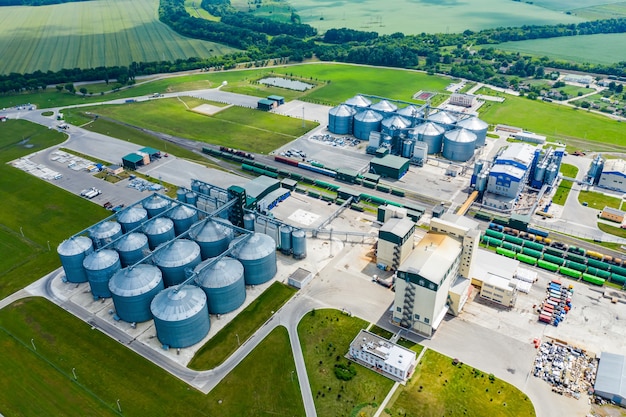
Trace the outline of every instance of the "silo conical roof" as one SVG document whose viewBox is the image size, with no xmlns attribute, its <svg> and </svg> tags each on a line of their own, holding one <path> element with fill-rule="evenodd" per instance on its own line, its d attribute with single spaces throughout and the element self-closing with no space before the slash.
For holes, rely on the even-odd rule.
<svg viewBox="0 0 626 417">
<path fill-rule="evenodd" d="M 134 223 L 138 221 L 141 221 L 147 217 L 147 211 L 140 206 L 135 205 L 121 212 L 117 217 L 118 221 L 121 223 Z"/>
<path fill-rule="evenodd" d="M 367 110 L 357 113 L 354 117 L 354 119 L 359 122 L 380 122 L 383 118 L 383 116 L 378 113 L 371 110 Z"/>
<path fill-rule="evenodd" d="M 268 235 L 260 233 L 255 233 L 242 244 L 240 244 L 230 253 L 235 257 L 241 260 L 254 260 L 262 258 L 274 252 L 275 252 L 276 244 L 274 240 Z M 240 242 L 239 238 L 230 243 L 230 248 Z"/>
<path fill-rule="evenodd" d="M 173 229 L 173 222 L 171 219 L 163 217 L 158 217 L 152 220 L 151 220 L 144 224 L 143 229 L 146 234 L 159 234 L 164 233 L 172 229 Z"/>
<path fill-rule="evenodd" d="M 468 130 L 467 129 L 459 128 L 460 129 L 455 129 L 446 133 L 445 136 L 448 140 L 459 143 L 474 142 L 476 139 L 476 135 Z"/>
<path fill-rule="evenodd" d="M 441 126 L 431 122 L 426 122 L 415 127 L 412 131 L 416 134 L 420 134 L 424 135 L 433 136 L 439 135 L 444 133 L 445 129 L 441 127 Z"/>
<path fill-rule="evenodd" d="M 123 236 L 120 240 L 116 242 L 115 246 L 118 251 L 132 251 L 142 247 L 148 244 L 148 239 L 146 235 L 142 233 L 137 233 L 133 232 Z"/>
<path fill-rule="evenodd" d="M 423 115 L 423 111 L 422 111 L 417 107 L 413 105 L 409 105 L 405 107 L 397 110 L 396 114 L 406 117 L 422 117 Z"/>
<path fill-rule="evenodd" d="M 83 265 L 86 269 L 94 271 L 99 270 L 103 270 L 113 265 L 119 261 L 119 255 L 116 251 L 108 249 L 104 249 L 97 252 L 95 252 L 85 257 L 83 261 Z"/>
<path fill-rule="evenodd" d="M 157 194 L 154 194 L 147 199 L 143 202 L 143 206 L 149 213 L 151 209 L 152 210 L 157 210 L 162 209 L 169 206 L 170 201 Z"/>
<path fill-rule="evenodd" d="M 458 123 L 457 121 L 457 126 L 461 127 L 466 129 L 479 131 L 480 130 L 486 129 L 488 128 L 488 124 L 480 119 L 476 117 L 471 117 L 459 121 Z"/>
<path fill-rule="evenodd" d="M 213 260 L 213 258 L 205 260 L 196 267 L 195 271 L 198 275 L 195 281 L 201 286 L 207 288 L 221 288 L 232 284 L 242 279 L 244 272 L 244 266 L 237 260 L 230 257 L 225 257 L 208 267 L 205 266 Z"/>
<path fill-rule="evenodd" d="M 182 220 L 190 218 L 197 214 L 197 210 L 187 206 L 183 205 L 179 205 L 173 209 L 166 215 L 170 218 L 174 220 Z"/>
<path fill-rule="evenodd" d="M 341 105 L 334 107 L 329 110 L 329 114 L 333 116 L 337 116 L 341 117 L 343 116 L 348 117 L 353 116 L 356 112 L 353 108 L 348 106 L 344 104 L 341 104 Z"/>
<path fill-rule="evenodd" d="M 140 264 L 134 267 L 121 269 L 114 274 L 108 284 L 111 292 L 116 295 L 122 297 L 129 297 L 144 294 L 157 287 L 162 281 L 162 273 L 156 266 L 144 264 Z"/>
<path fill-rule="evenodd" d="M 446 124 L 450 125 L 455 123 L 456 122 L 456 118 L 448 112 L 444 111 L 439 111 L 439 112 L 432 114 L 428 117 L 428 120 L 442 124 Z"/>
<path fill-rule="evenodd" d="M 96 225 L 90 229 L 90 235 L 98 239 L 104 239 L 109 238 L 116 235 L 116 234 L 121 233 L 121 226 L 118 222 L 112 221 L 106 221 L 100 223 Z"/>
<path fill-rule="evenodd" d="M 218 222 L 213 221 L 209 219 L 205 222 L 194 226 L 189 233 L 190 238 L 199 242 L 212 242 L 224 239 L 225 238 L 232 237 L 232 230 L 226 226 L 224 226 Z"/>
<path fill-rule="evenodd" d="M 371 105 L 371 101 L 361 95 L 357 95 L 345 101 L 345 104 L 358 107 L 367 107 Z"/>
<path fill-rule="evenodd" d="M 65 240 L 58 246 L 57 251 L 60 256 L 71 256 L 81 254 L 87 250 L 92 247 L 92 240 L 85 236 L 79 236 Z"/>
<path fill-rule="evenodd" d="M 410 126 L 412 124 L 408 120 L 400 116 L 394 115 L 394 116 L 387 118 L 382 121 L 382 125 L 387 128 L 398 129 L 404 129 Z"/>
<path fill-rule="evenodd" d="M 167 267 L 171 268 L 188 264 L 196 259 L 200 257 L 200 248 L 197 243 L 187 239 L 178 239 L 167 246 L 155 252 L 153 258 L 156 264 L 163 267 Z"/>
<path fill-rule="evenodd" d="M 185 285 L 178 287 L 170 287 L 158 293 L 152 301 L 150 307 L 151 311 L 155 318 L 165 321 L 171 322 L 184 320 L 194 316 L 203 310 L 207 302 L 207 298 L 205 292 L 198 287 L 190 285 Z"/>
<path fill-rule="evenodd" d="M 370 108 L 376 110 L 386 112 L 392 112 L 397 110 L 397 106 L 395 104 L 391 103 L 388 101 L 383 99 L 377 103 L 374 104 L 370 106 Z"/>
</svg>

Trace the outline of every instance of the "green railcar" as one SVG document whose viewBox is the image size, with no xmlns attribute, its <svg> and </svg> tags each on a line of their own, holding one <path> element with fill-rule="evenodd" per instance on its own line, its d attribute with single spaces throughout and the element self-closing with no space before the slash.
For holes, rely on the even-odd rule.
<svg viewBox="0 0 626 417">
<path fill-rule="evenodd" d="M 284 177 L 290 177 L 293 175 L 288 171 L 282 170 L 278 170 L 278 174 Z"/>
<path fill-rule="evenodd" d="M 310 178 L 303 176 L 301 177 L 301 181 L 302 181 L 309 184 L 313 184 L 314 180 Z"/>
<path fill-rule="evenodd" d="M 565 252 L 561 250 L 551 247 L 547 246 L 544 247 L 544 252 L 548 253 L 548 254 L 562 258 L 564 258 L 564 256 Z"/>
<path fill-rule="evenodd" d="M 402 190 L 395 189 L 391 189 L 391 194 L 394 195 L 398 196 L 403 197 L 405 196 L 405 192 Z"/>
<path fill-rule="evenodd" d="M 501 248 L 501 247 L 496 249 L 496 253 L 507 257 L 510 258 L 515 258 L 515 252 L 512 251 L 504 248 Z"/>
<path fill-rule="evenodd" d="M 529 256 L 533 257 L 537 259 L 541 258 L 542 254 L 540 251 L 535 250 L 525 247 L 522 248 L 522 253 Z"/>
<path fill-rule="evenodd" d="M 278 168 L 273 166 L 267 165 L 265 169 L 271 172 L 273 172 L 277 173 L 279 170 Z"/>
<path fill-rule="evenodd" d="M 571 261 L 566 261 L 566 267 L 575 270 L 582 272 L 586 271 L 587 267 L 586 265 Z"/>
<path fill-rule="evenodd" d="M 245 163 L 241 165 L 241 167 L 244 171 L 248 171 L 252 172 L 254 171 L 254 167 L 248 164 L 245 164 Z"/>
<path fill-rule="evenodd" d="M 358 212 L 362 212 L 364 211 L 364 207 L 358 204 L 351 204 L 349 208 Z"/>
<path fill-rule="evenodd" d="M 484 243 L 488 245 L 489 246 L 495 247 L 499 247 L 502 246 L 503 241 L 489 236 L 483 236 L 482 241 Z"/>
<path fill-rule="evenodd" d="M 610 277 L 610 281 L 614 283 L 616 283 L 622 285 L 626 284 L 626 276 L 621 275 L 614 273 L 612 273 Z"/>
<path fill-rule="evenodd" d="M 559 257 L 555 256 L 545 253 L 544 252 L 542 257 L 545 261 L 562 266 L 565 262 L 565 260 Z"/>
<path fill-rule="evenodd" d="M 509 242 L 504 242 L 503 240 L 502 246 L 503 248 L 514 251 L 514 252 L 518 253 L 522 252 L 522 247 L 517 245 L 515 245 Z"/>
<path fill-rule="evenodd" d="M 581 278 L 582 272 L 566 267 L 560 267 L 559 269 L 559 273 L 566 276 L 577 279 Z"/>
<path fill-rule="evenodd" d="M 612 273 L 618 274 L 624 276 L 626 276 L 626 268 L 614 265 L 612 265 L 610 270 L 611 270 Z"/>
<path fill-rule="evenodd" d="M 558 271 L 559 265 L 543 260 L 538 260 L 537 262 L 537 266 L 544 269 L 554 272 Z"/>
<path fill-rule="evenodd" d="M 597 276 L 601 278 L 606 279 L 610 278 L 610 272 L 600 269 L 593 267 L 588 266 L 586 271 L 584 271 L 588 274 Z"/>
<path fill-rule="evenodd" d="M 590 258 L 588 258 L 587 261 L 587 265 L 596 268 L 608 271 L 611 266 L 611 265 L 602 261 Z"/>
<path fill-rule="evenodd" d="M 584 273 L 582 275 L 583 282 L 584 281 L 588 282 L 592 284 L 601 286 L 605 284 L 605 280 L 596 276 L 590 274 Z"/>
<path fill-rule="evenodd" d="M 377 186 L 376 184 L 376 189 L 379 191 L 387 193 L 391 192 L 390 191 L 390 187 L 389 187 L 382 185 L 378 184 Z"/>
<path fill-rule="evenodd" d="M 491 229 L 487 229 L 485 232 L 485 235 L 496 238 L 502 240 L 504 239 L 504 234 L 500 232 Z"/>
<path fill-rule="evenodd" d="M 532 265 L 536 265 L 538 259 L 534 257 L 520 253 L 518 253 L 515 258 L 521 262 Z"/>
<path fill-rule="evenodd" d="M 504 240 L 515 244 L 520 246 L 523 245 L 524 240 L 518 237 L 506 234 L 504 236 Z"/>
<path fill-rule="evenodd" d="M 241 163 L 246 160 L 246 159 L 239 156 L 234 155 L 232 158 L 232 160 L 238 163 Z"/>
<path fill-rule="evenodd" d="M 529 247 L 527 248 L 533 249 L 539 251 L 543 251 L 544 247 L 544 245 L 540 243 L 533 242 L 528 240 L 524 240 L 524 247 Z"/>
<path fill-rule="evenodd" d="M 315 198 L 319 198 L 320 196 L 320 194 L 314 191 L 309 190 L 308 193 L 309 196 Z"/>
<path fill-rule="evenodd" d="M 376 185 L 376 183 L 370 181 L 364 180 L 363 180 L 362 184 L 365 188 L 374 189 L 375 189 Z"/>
<path fill-rule="evenodd" d="M 568 252 L 567 255 L 567 259 L 578 263 L 585 264 L 587 263 L 588 258 L 586 258 L 582 256 L 574 254 Z"/>
</svg>

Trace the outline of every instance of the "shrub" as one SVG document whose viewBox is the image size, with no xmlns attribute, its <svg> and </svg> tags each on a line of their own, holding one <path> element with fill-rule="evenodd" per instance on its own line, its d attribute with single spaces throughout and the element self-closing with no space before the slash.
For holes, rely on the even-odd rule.
<svg viewBox="0 0 626 417">
<path fill-rule="evenodd" d="M 336 377 L 341 380 L 345 381 L 349 381 L 357 374 L 355 367 L 351 365 L 347 365 L 340 363 L 334 365 L 334 372 Z"/>
</svg>

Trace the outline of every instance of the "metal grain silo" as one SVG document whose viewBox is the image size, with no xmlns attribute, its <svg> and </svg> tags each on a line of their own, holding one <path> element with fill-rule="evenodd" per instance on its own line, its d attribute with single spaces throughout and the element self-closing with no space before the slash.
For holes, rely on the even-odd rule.
<svg viewBox="0 0 626 417">
<path fill-rule="evenodd" d="M 361 109 L 369 107 L 371 105 L 371 101 L 361 95 L 357 95 L 345 101 L 344 104 L 348 105 L 349 106 Z"/>
<path fill-rule="evenodd" d="M 397 105 L 394 104 L 384 99 L 374 104 L 370 105 L 370 109 L 383 113 L 388 113 L 395 112 L 397 109 Z"/>
<path fill-rule="evenodd" d="M 286 225 L 282 225 L 279 229 L 280 243 L 280 249 L 283 254 L 287 255 L 291 254 L 292 249 L 291 236 L 292 231 L 291 227 Z"/>
<path fill-rule="evenodd" d="M 553 185 L 558 175 L 558 166 L 555 164 L 550 164 L 547 169 L 546 172 L 544 179 L 544 184 L 551 186 Z"/>
<path fill-rule="evenodd" d="M 413 105 L 409 105 L 405 107 L 397 110 L 396 109 L 396 114 L 400 116 L 404 117 L 416 123 L 419 119 L 423 118 L 424 112 L 417 107 Z"/>
<path fill-rule="evenodd" d="M 356 114 L 354 117 L 353 133 L 355 137 L 361 140 L 369 140 L 370 132 L 376 132 L 380 131 L 380 125 L 383 118 L 380 114 L 370 110 L 366 110 Z"/>
<path fill-rule="evenodd" d="M 410 140 L 406 140 L 402 142 L 402 148 L 401 155 L 403 158 L 407 158 L 409 159 L 413 157 L 414 142 Z"/>
<path fill-rule="evenodd" d="M 444 133 L 443 150 L 443 157 L 452 161 L 465 162 L 472 158 L 475 147 L 476 135 L 473 133 L 465 129 L 460 128 Z"/>
<path fill-rule="evenodd" d="M 200 249 L 199 245 L 195 242 L 187 239 L 178 239 L 169 244 L 165 247 L 155 252 L 153 256 L 153 261 L 162 271 L 165 284 L 168 287 L 174 285 L 180 284 L 188 278 L 186 271 L 187 269 L 192 270 L 201 262 Z"/>
<path fill-rule="evenodd" d="M 538 164 L 535 170 L 533 178 L 534 180 L 535 181 L 539 183 L 543 183 L 544 177 L 546 173 L 547 168 L 547 164 L 543 163 L 539 163 L 541 164 Z"/>
<path fill-rule="evenodd" d="M 487 131 L 488 129 L 488 124 L 480 119 L 476 117 L 470 117 L 457 122 L 456 126 L 466 129 L 471 132 L 477 136 L 475 147 L 481 147 L 485 145 Z"/>
<path fill-rule="evenodd" d="M 197 190 L 198 195 L 199 194 L 206 195 L 210 195 L 210 188 L 205 184 L 200 184 L 199 190 Z"/>
<path fill-rule="evenodd" d="M 353 125 L 353 117 L 356 112 L 353 108 L 343 104 L 333 108 L 329 110 L 329 115 L 328 130 L 333 133 L 338 134 L 351 134 Z"/>
<path fill-rule="evenodd" d="M 97 248 L 101 247 L 122 236 L 123 232 L 119 223 L 115 221 L 106 221 L 97 224 L 89 230 L 89 234 L 94 244 Z"/>
<path fill-rule="evenodd" d="M 186 196 L 187 190 L 183 188 L 178 188 L 176 194 L 176 200 L 182 202 L 186 202 Z"/>
<path fill-rule="evenodd" d="M 237 259 L 243 264 L 245 281 L 247 285 L 256 285 L 264 283 L 270 280 L 277 273 L 276 254 L 275 250 L 276 246 L 272 238 L 267 235 L 260 233 L 255 233 L 242 244 L 238 244 L 243 237 L 236 239 L 230 243 L 230 247 L 237 245 L 230 254 Z"/>
<path fill-rule="evenodd" d="M 197 195 L 195 192 L 191 191 L 185 195 L 186 200 L 185 200 L 187 204 L 190 204 L 195 206 L 197 203 Z"/>
<path fill-rule="evenodd" d="M 476 185 L 476 190 L 480 192 L 481 193 L 485 191 L 487 187 L 489 177 L 488 172 L 482 172 L 477 176 Z"/>
<path fill-rule="evenodd" d="M 64 240 L 57 248 L 57 252 L 60 258 L 63 269 L 64 269 L 66 280 L 72 283 L 80 283 L 87 282 L 87 276 L 83 264 L 84 258 L 94 252 L 92 240 L 85 236 L 80 236 Z"/>
<path fill-rule="evenodd" d="M 409 138 L 415 139 L 428 145 L 428 154 L 435 154 L 440 153 L 443 145 L 443 138 L 445 131 L 445 129 L 439 125 L 431 122 L 427 122 L 417 126 L 409 131 Z"/>
<path fill-rule="evenodd" d="M 206 294 L 209 313 L 214 314 L 225 314 L 234 310 L 241 306 L 244 302 L 246 297 L 246 292 L 244 274 L 244 268 L 240 261 L 230 257 L 225 257 L 207 267 L 206 266 L 212 259 L 206 260 L 195 268 L 197 274 L 196 283 L 203 289 Z"/>
<path fill-rule="evenodd" d="M 280 240 L 278 228 L 279 226 L 273 223 L 268 221 L 266 227 L 264 234 L 268 235 L 274 242 L 274 248 L 277 248 Z"/>
<path fill-rule="evenodd" d="M 381 124 L 382 126 L 382 133 L 390 136 L 395 138 L 399 137 L 402 132 L 406 131 L 411 125 L 410 121 L 400 116 L 394 115 L 383 120 Z"/>
<path fill-rule="evenodd" d="M 477 175 L 476 176 L 482 171 L 484 165 L 484 161 L 477 161 L 474 166 L 473 171 L 473 175 Z"/>
<path fill-rule="evenodd" d="M 243 217 L 244 228 L 250 231 L 254 231 L 254 229 L 255 215 L 251 213 L 245 213 Z"/>
<path fill-rule="evenodd" d="M 230 228 L 210 219 L 206 221 L 194 226 L 193 227 L 189 234 L 189 238 L 197 242 L 201 251 L 201 256 L 202 260 L 218 256 L 223 253 L 228 247 L 233 238 L 233 230 Z"/>
<path fill-rule="evenodd" d="M 177 236 L 184 232 L 186 232 L 194 223 L 198 221 L 198 211 L 190 207 L 183 205 L 179 205 L 167 213 L 167 216 L 173 221 L 175 233 Z"/>
<path fill-rule="evenodd" d="M 116 272 L 111 278 L 108 284 L 111 293 L 117 316 L 122 320 L 131 323 L 143 322 L 152 319 L 152 314 L 150 310 L 150 305 L 155 296 L 164 288 L 164 283 L 162 277 L 162 272 L 155 265 L 140 264 L 134 267 L 122 269 Z"/>
<path fill-rule="evenodd" d="M 135 264 L 145 258 L 149 253 L 148 237 L 142 233 L 129 233 L 116 242 L 115 247 L 120 257 L 121 265 L 124 267 Z"/>
<path fill-rule="evenodd" d="M 106 298 L 111 297 L 108 284 L 109 280 L 115 273 L 121 269 L 121 265 L 118 253 L 116 251 L 108 249 L 104 249 L 89 255 L 84 259 L 83 264 L 90 286 L 92 294 L 94 298 Z"/>
<path fill-rule="evenodd" d="M 191 185 L 191 190 L 197 192 L 199 191 L 202 184 L 200 181 L 196 180 L 192 180 Z"/>
<path fill-rule="evenodd" d="M 149 217 L 151 218 L 163 212 L 169 208 L 170 204 L 169 200 L 157 194 L 154 194 L 143 201 L 143 206 L 147 211 Z"/>
<path fill-rule="evenodd" d="M 307 256 L 306 239 L 306 233 L 302 230 L 294 230 L 292 233 L 292 245 L 293 257 L 296 259 L 303 259 Z"/>
<path fill-rule="evenodd" d="M 183 348 L 191 346 L 201 341 L 209 333 L 210 325 L 206 294 L 202 289 L 192 285 L 184 285 L 186 286 L 168 288 L 158 293 L 151 302 L 150 309 L 153 316 L 158 339 L 165 346 L 173 348 Z"/>
<path fill-rule="evenodd" d="M 143 231 L 148 239 L 150 249 L 153 250 L 161 244 L 171 240 L 175 238 L 174 224 L 171 219 L 164 217 L 158 217 L 147 222 L 143 226 Z"/>
<path fill-rule="evenodd" d="M 139 227 L 142 223 L 148 219 L 148 211 L 139 205 L 135 205 L 122 212 L 117 216 L 117 220 L 120 224 L 125 234 Z"/>
<path fill-rule="evenodd" d="M 455 128 L 455 123 L 457 122 L 457 118 L 450 113 L 445 111 L 439 111 L 435 113 L 428 116 L 428 121 L 436 123 L 441 126 L 446 130 L 451 130 Z"/>
</svg>

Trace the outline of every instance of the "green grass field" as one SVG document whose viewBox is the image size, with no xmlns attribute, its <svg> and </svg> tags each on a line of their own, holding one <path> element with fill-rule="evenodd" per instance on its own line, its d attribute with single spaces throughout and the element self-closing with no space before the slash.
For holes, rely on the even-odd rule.
<svg viewBox="0 0 626 417">
<path fill-rule="evenodd" d="M 217 145 L 223 145 L 254 152 L 267 153 L 300 136 L 315 127 L 318 123 L 307 121 L 303 129 L 301 120 L 266 112 L 238 107 L 231 107 L 212 116 L 202 115 L 188 110 L 183 102 L 173 98 L 128 104 L 82 108 L 82 110 L 115 119 L 134 126 L 148 128 L 155 131 Z"/>
<path fill-rule="evenodd" d="M 291 374 L 295 367 L 286 329 L 277 328 L 209 394 L 204 395 L 117 342 L 44 299 L 32 298 L 16 302 L 0 311 L 0 345 L 4 351 L 0 358 L 0 403 L 5 416 L 111 416 L 115 415 L 138 416 L 300 416 L 304 414 L 297 378 Z M 118 414 L 117 402 L 118 398 L 123 412 Z M 77 380 L 72 379 L 74 367 Z M 37 350 L 32 348 L 31 339 Z"/>
<path fill-rule="evenodd" d="M 207 370 L 212 369 L 223 362 L 226 358 L 238 349 L 237 338 L 238 334 L 240 343 L 244 343 L 261 325 L 271 317 L 273 311 L 280 309 L 296 292 L 294 288 L 275 282 L 262 294 L 239 314 L 228 324 L 208 341 L 196 354 L 187 367 L 197 370 Z"/>
<path fill-rule="evenodd" d="M 570 36 L 554 38 L 528 40 L 513 42 L 507 42 L 496 45 L 497 49 L 540 57 L 547 56 L 552 58 L 582 63 L 609 64 L 626 61 L 626 50 L 620 46 L 626 42 L 626 34 L 621 33 L 619 34 L 600 34 L 580 36 Z"/>
<path fill-rule="evenodd" d="M 578 201 L 582 204 L 587 203 L 588 207 L 594 208 L 600 210 L 604 209 L 606 206 L 618 209 L 620 208 L 621 200 L 619 198 L 606 195 L 602 193 L 590 191 L 579 191 Z"/>
<path fill-rule="evenodd" d="M 561 182 L 557 188 L 553 197 L 552 200 L 553 203 L 559 205 L 564 205 L 566 202 L 572 187 L 573 183 L 567 180 L 561 180 Z"/>
<path fill-rule="evenodd" d="M 336 310 L 324 309 L 312 312 L 303 317 L 298 327 L 299 336 L 303 351 L 305 362 L 318 416 L 323 417 L 358 416 L 354 411 L 366 407 L 365 403 L 380 403 L 384 398 L 393 385 L 393 381 L 362 366 L 356 364 L 356 375 L 351 381 L 341 381 L 334 375 L 334 365 L 338 363 L 346 364 L 347 360 L 343 356 L 348 352 L 350 343 L 362 328 L 367 326 L 366 322 L 358 318 L 350 317 Z M 374 407 L 369 407 L 365 416 L 369 416 Z"/>
<path fill-rule="evenodd" d="M 445 416 L 469 416 L 512 417 L 535 416 L 534 408 L 529 398 L 515 387 L 497 378 L 491 380 L 490 376 L 467 365 L 452 365 L 452 359 L 429 349 L 424 355 L 408 385 L 399 387 L 387 408 L 392 413 L 383 413 L 387 417 L 404 416 L 434 417 Z"/>
<path fill-rule="evenodd" d="M 626 238 L 626 229 L 623 229 L 619 227 L 609 225 L 605 223 L 599 222 L 598 221 L 597 225 L 599 229 L 606 233 L 614 235 L 622 238 Z"/>
<path fill-rule="evenodd" d="M 0 125 L 0 187 L 3 202 L 0 208 L 0 238 L 3 254 L 0 264 L 0 299 L 20 289 L 61 265 L 56 250 L 57 245 L 72 234 L 105 217 L 108 212 L 98 205 L 91 203 L 42 180 L 6 164 L 6 162 L 59 143 L 65 140 L 65 135 L 53 130 L 21 120 L 10 120 Z M 25 138 L 33 148 L 27 148 L 20 144 Z"/>
<path fill-rule="evenodd" d="M 560 167 L 560 171 L 563 175 L 564 176 L 572 178 L 576 178 L 577 173 L 578 175 L 579 168 L 574 165 L 563 163 L 562 163 Z"/>
<path fill-rule="evenodd" d="M 3 7 L 0 16 L 0 54 L 3 58 L 0 62 L 0 74 L 32 72 L 36 70 L 55 71 L 65 68 L 93 68 L 102 66 L 129 65 L 132 61 L 139 62 L 184 59 L 195 56 L 206 57 L 233 52 L 235 50 L 219 44 L 182 37 L 157 20 L 158 0 L 136 0 L 131 2 L 122 0 L 99 0 L 87 2 L 75 2 L 48 6 L 32 7 Z"/>
<path fill-rule="evenodd" d="M 577 8 L 572 11 L 578 17 L 589 20 L 594 20 L 626 17 L 626 4 L 621 0 L 613 0 L 609 1 L 599 0 L 588 7 Z"/>
</svg>

